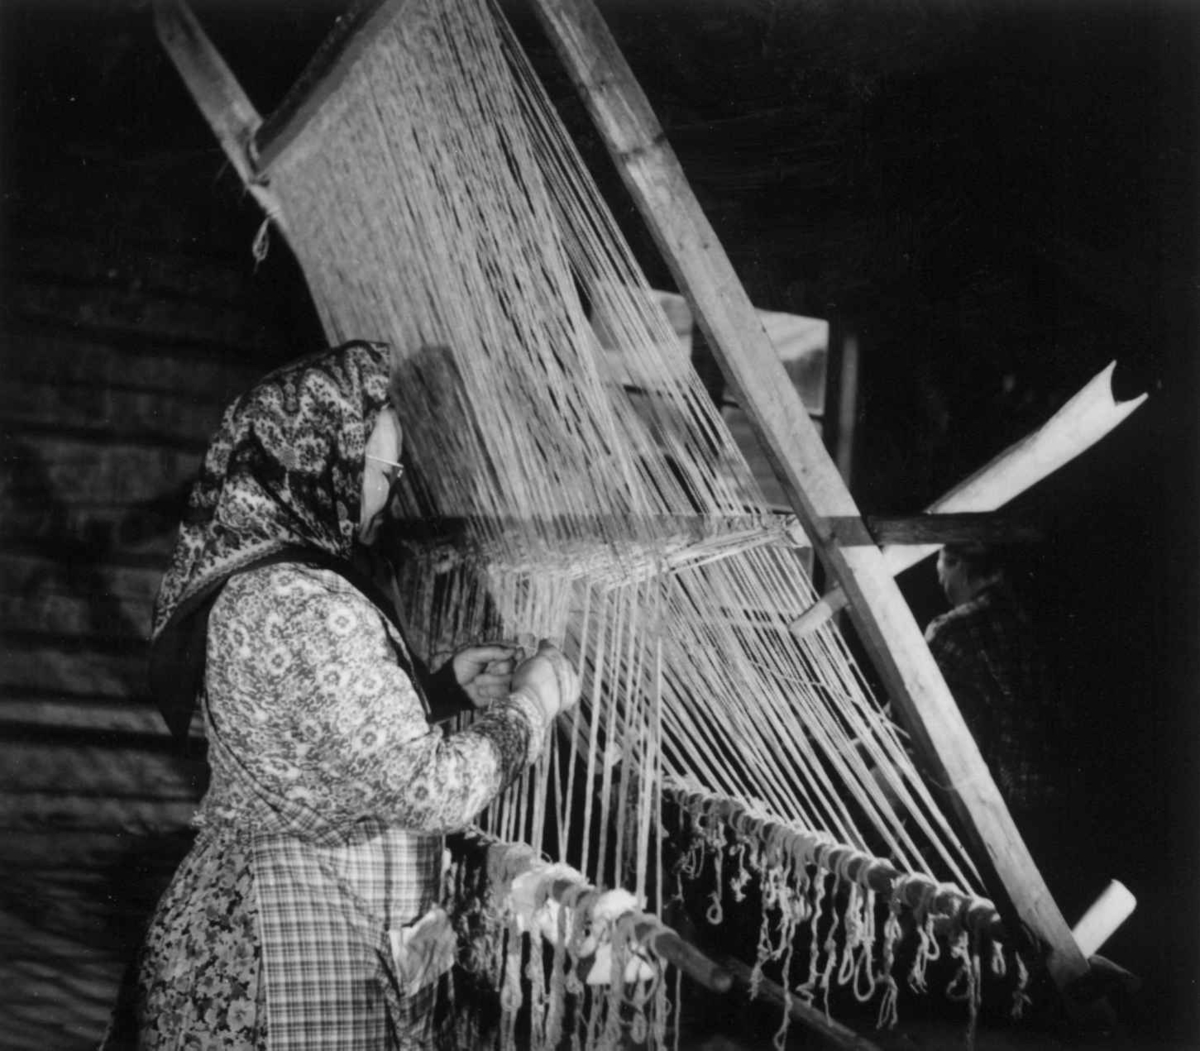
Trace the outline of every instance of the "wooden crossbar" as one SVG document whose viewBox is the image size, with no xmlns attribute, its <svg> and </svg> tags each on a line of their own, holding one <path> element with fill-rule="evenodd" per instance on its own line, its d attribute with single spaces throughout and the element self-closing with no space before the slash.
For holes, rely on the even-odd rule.
<svg viewBox="0 0 1200 1051">
<path fill-rule="evenodd" d="M 1044 532 L 1037 523 L 1022 515 L 987 512 L 983 513 L 923 514 L 900 516 L 867 515 L 861 520 L 836 521 L 829 523 L 834 535 L 843 546 L 854 543 L 941 545 L 952 543 L 1023 544 L 1043 539 Z M 867 538 L 862 537 L 861 524 L 866 526 Z"/>
</svg>

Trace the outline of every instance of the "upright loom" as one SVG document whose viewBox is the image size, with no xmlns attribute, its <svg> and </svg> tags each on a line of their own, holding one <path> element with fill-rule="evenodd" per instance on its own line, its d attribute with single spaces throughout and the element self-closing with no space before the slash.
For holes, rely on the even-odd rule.
<svg viewBox="0 0 1200 1051">
<path fill-rule="evenodd" d="M 849 1047 L 858 1039 L 827 1017 L 829 992 L 840 985 L 893 1020 L 901 982 L 920 989 L 937 954 L 953 959 L 951 990 L 974 1013 L 989 976 L 1020 1004 L 1027 959 L 1064 987 L 1089 969 L 1021 839 L 878 548 L 816 434 L 624 61 L 589 0 L 531 0 L 770 458 L 795 514 L 772 514 L 728 429 L 690 366 L 502 15 L 485 0 L 372 0 L 347 15 L 278 112 L 263 122 L 182 1 L 161 0 L 155 9 L 160 35 L 242 179 L 267 214 L 256 250 L 263 251 L 270 225 L 284 234 L 302 267 L 330 341 L 367 338 L 392 345 L 410 470 L 400 502 L 397 592 L 417 645 L 434 661 L 455 642 L 484 637 L 552 638 L 583 673 L 583 698 L 533 770 L 459 838 L 454 876 L 465 971 L 494 992 L 501 1043 L 612 1045 L 627 1037 L 664 1044 L 680 997 L 664 978 L 670 965 L 719 990 L 738 980 Z M 673 899 L 704 896 L 710 924 L 748 893 L 761 905 L 754 964 L 714 964 L 658 920 Z M 804 568 L 815 548 L 849 610 L 907 735 L 874 696 L 834 623 L 811 613 L 819 602 Z M 1087 444 L 1126 414 L 1099 388 L 1086 390 Z M 973 494 L 945 510 L 983 510 L 1001 503 Z M 910 749 L 949 787 L 935 798 Z"/>
</svg>

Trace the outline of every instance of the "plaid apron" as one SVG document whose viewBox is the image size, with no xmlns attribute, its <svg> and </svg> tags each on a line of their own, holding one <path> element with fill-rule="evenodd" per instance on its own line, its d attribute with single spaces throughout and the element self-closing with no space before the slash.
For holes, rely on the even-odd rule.
<svg viewBox="0 0 1200 1051">
<path fill-rule="evenodd" d="M 440 897 L 444 844 L 442 836 L 404 832 L 369 817 L 344 830 L 333 829 L 308 807 L 269 793 L 246 776 L 254 806 L 240 821 L 251 826 L 251 852 L 259 911 L 270 1051 L 360 1051 L 390 1048 L 425 1048 L 433 1042 L 437 969 L 414 975 L 395 954 L 405 940 L 405 930 L 429 915 Z M 234 777 L 241 764 L 210 723 L 210 760 Z M 449 926 L 433 931 L 443 939 L 437 958 L 448 970 Z"/>
</svg>

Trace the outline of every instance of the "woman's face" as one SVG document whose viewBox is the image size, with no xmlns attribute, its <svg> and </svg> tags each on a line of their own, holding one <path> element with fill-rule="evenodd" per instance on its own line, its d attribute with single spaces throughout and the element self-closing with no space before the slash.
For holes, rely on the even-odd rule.
<svg viewBox="0 0 1200 1051">
<path fill-rule="evenodd" d="M 375 542 L 383 519 L 392 487 L 403 470 L 399 465 L 403 446 L 403 433 L 398 419 L 391 407 L 385 407 L 379 414 L 374 428 L 366 443 L 363 473 L 358 538 L 363 545 L 370 546 Z"/>
<path fill-rule="evenodd" d="M 939 553 L 937 568 L 938 580 L 951 607 L 956 607 L 970 600 L 972 593 L 971 580 L 967 564 L 955 555 L 947 552 L 944 548 Z"/>
</svg>

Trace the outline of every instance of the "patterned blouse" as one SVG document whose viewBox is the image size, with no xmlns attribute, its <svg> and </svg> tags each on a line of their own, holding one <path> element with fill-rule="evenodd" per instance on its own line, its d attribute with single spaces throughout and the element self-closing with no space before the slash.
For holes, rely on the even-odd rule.
<svg viewBox="0 0 1200 1051">
<path fill-rule="evenodd" d="M 249 1049 L 424 1047 L 431 1037 L 433 986 L 406 994 L 391 951 L 395 933 L 412 924 L 439 901 L 443 833 L 465 825 L 541 751 L 548 722 L 539 704 L 520 693 L 492 706 L 467 729 L 449 735 L 429 724 L 421 697 L 400 662 L 404 644 L 380 611 L 345 579 L 328 570 L 284 563 L 232 576 L 214 605 L 209 621 L 206 720 L 213 780 L 195 821 L 201 834 L 159 905 L 138 964 L 135 1025 L 141 1048 Z M 124 1047 L 114 1024 L 108 1048 Z"/>
</svg>

